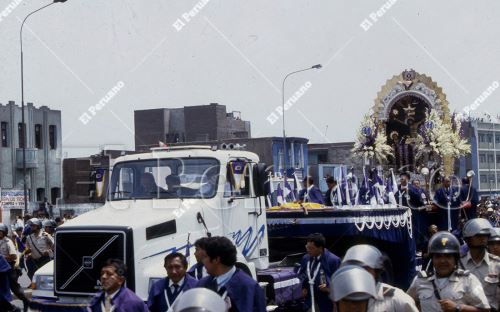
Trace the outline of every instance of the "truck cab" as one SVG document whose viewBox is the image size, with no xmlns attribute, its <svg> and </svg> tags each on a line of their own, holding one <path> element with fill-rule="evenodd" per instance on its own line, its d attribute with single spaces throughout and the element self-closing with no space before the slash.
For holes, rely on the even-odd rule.
<svg viewBox="0 0 500 312">
<path fill-rule="evenodd" d="M 237 247 L 239 265 L 247 269 L 256 278 L 256 270 L 269 268 L 269 258 L 263 182 L 267 177 L 257 155 L 247 151 L 206 146 L 186 146 L 167 148 L 154 148 L 148 153 L 128 155 L 117 158 L 112 164 L 107 199 L 103 207 L 81 215 L 57 228 L 55 235 L 55 247 L 54 260 L 35 273 L 33 297 L 71 302 L 85 302 L 102 288 L 99 281 L 100 270 L 105 261 L 110 258 L 122 259 L 129 269 L 125 285 L 146 301 L 149 289 L 153 282 L 167 275 L 163 267 L 163 258 L 169 253 L 176 251 L 187 255 L 191 266 L 195 261 L 193 244 L 196 239 L 207 236 L 225 236 L 232 240 Z"/>
</svg>

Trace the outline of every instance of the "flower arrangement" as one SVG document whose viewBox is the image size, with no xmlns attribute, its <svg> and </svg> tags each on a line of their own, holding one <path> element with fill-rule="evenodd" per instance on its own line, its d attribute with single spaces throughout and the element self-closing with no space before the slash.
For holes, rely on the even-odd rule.
<svg viewBox="0 0 500 312">
<path fill-rule="evenodd" d="M 416 159 L 420 159 L 425 153 L 433 153 L 442 158 L 443 157 L 450 156 L 456 158 L 470 153 L 470 146 L 462 136 L 460 120 L 456 120 L 455 116 L 452 117 L 452 124 L 443 123 L 443 121 L 435 110 L 432 110 L 426 113 L 426 120 L 420 127 L 418 131 L 419 135 L 416 141 Z"/>
<path fill-rule="evenodd" d="M 392 148 L 387 143 L 387 138 L 385 134 L 379 130 L 378 126 L 370 116 L 369 114 L 366 114 L 357 133 L 356 141 L 354 147 L 351 151 L 354 155 L 363 157 L 366 160 L 375 158 L 378 162 L 383 163 L 387 161 L 389 157 L 393 157 Z"/>
</svg>

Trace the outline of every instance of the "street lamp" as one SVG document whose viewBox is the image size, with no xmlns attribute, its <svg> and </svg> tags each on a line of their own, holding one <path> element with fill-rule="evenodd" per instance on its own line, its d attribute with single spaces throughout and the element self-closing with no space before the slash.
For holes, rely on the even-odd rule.
<svg viewBox="0 0 500 312">
<path fill-rule="evenodd" d="M 22 131 L 22 148 L 23 170 L 24 198 L 24 210 L 26 214 L 28 211 L 27 189 L 26 174 L 26 149 L 27 139 L 25 122 L 24 101 L 24 72 L 23 49 L 23 28 L 25 23 L 29 17 L 35 13 L 40 11 L 56 3 L 63 3 L 68 0 L 54 0 L 53 2 L 33 11 L 26 16 L 22 22 L 20 30 L 20 41 L 21 73 L 21 104 L 22 114 L 21 112 L 22 123 L 21 127 Z"/>
<path fill-rule="evenodd" d="M 283 80 L 282 87 L 282 114 L 283 120 L 282 118 L 283 124 L 283 171 L 285 177 L 286 175 L 286 144 L 285 123 L 285 83 L 287 78 L 292 75 L 300 72 L 307 71 L 313 69 L 321 69 L 323 65 L 319 64 L 317 64 L 307 68 L 291 72 L 286 75 Z"/>
</svg>

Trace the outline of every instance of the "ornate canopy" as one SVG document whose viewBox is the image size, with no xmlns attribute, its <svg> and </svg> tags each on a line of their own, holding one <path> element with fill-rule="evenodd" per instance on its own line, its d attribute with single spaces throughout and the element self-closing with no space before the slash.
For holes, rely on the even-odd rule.
<svg viewBox="0 0 500 312">
<path fill-rule="evenodd" d="M 419 129 L 423 126 L 426 121 L 426 116 L 431 110 L 437 112 L 443 123 L 450 124 L 451 122 L 449 106 L 441 87 L 429 77 L 423 74 L 419 74 L 414 69 L 404 71 L 400 74 L 394 76 L 386 82 L 378 93 L 372 109 L 373 112 L 372 117 L 377 125 L 379 130 L 387 136 L 387 143 L 393 147 L 394 156 L 388 165 L 401 168 L 409 167 L 403 170 L 417 171 L 414 148 L 417 140 Z M 446 157 L 442 160 L 445 168 L 445 172 L 451 173 L 453 162 L 452 158 Z"/>
</svg>

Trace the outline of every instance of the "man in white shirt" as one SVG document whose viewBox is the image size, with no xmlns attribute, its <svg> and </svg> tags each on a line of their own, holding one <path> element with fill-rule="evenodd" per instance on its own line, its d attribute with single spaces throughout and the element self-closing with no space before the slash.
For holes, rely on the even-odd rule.
<svg viewBox="0 0 500 312">
<path fill-rule="evenodd" d="M 23 301 L 24 307 L 24 311 L 28 311 L 29 299 L 25 295 L 23 290 L 21 286 L 19 285 L 18 280 L 20 274 L 19 265 L 19 261 L 16 249 L 12 241 L 8 236 L 8 227 L 4 224 L 0 222 L 0 256 L 5 258 L 5 259 L 11 267 L 9 271 L 7 272 L 11 291 L 21 300 Z"/>
</svg>

